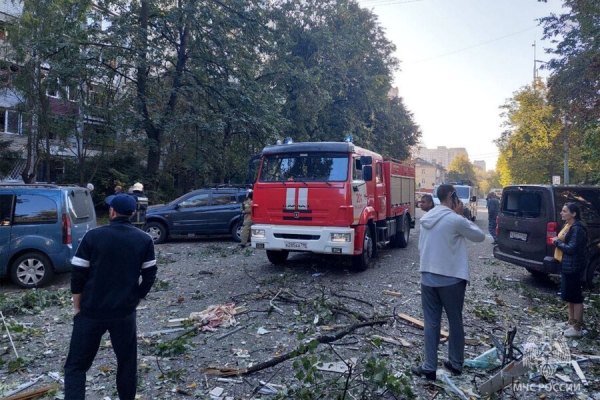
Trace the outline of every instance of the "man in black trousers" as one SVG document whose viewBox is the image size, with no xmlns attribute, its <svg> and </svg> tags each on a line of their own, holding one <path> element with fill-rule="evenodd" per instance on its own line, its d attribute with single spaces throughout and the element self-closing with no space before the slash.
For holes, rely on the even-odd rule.
<svg viewBox="0 0 600 400">
<path fill-rule="evenodd" d="M 65 399 L 74 400 L 85 399 L 86 374 L 91 366 L 99 348 L 103 334 L 108 330 L 117 360 L 117 391 L 121 400 L 133 400 L 136 394 L 137 384 L 137 344 L 136 307 L 150 290 L 156 278 L 157 270 L 153 241 L 149 235 L 133 226 L 129 220 L 135 212 L 137 204 L 136 199 L 129 195 L 113 195 L 104 200 L 109 206 L 110 224 L 91 230 L 84 236 L 72 261 L 73 268 L 71 280 L 74 308 L 73 329 L 69 351 L 65 366 Z"/>
</svg>

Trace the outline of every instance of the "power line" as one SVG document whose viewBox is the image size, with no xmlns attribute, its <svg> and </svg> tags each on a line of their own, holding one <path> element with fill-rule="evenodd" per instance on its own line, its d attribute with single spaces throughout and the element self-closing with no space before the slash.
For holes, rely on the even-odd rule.
<svg viewBox="0 0 600 400">
<path fill-rule="evenodd" d="M 476 47 L 482 46 L 486 44 L 492 43 L 503 39 L 509 37 L 531 30 L 537 28 L 537 26 L 533 26 L 513 33 L 502 36 L 483 42 L 464 48 L 458 49 L 454 51 L 442 54 L 413 62 L 409 62 L 405 61 L 406 64 L 416 64 L 432 60 L 461 52 L 472 49 Z"/>
</svg>

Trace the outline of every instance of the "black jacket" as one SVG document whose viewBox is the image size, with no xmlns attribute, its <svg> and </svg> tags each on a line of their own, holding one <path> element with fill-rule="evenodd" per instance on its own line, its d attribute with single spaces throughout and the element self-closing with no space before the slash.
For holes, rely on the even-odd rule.
<svg viewBox="0 0 600 400">
<path fill-rule="evenodd" d="M 556 243 L 556 247 L 560 249 L 563 253 L 561 264 L 562 273 L 569 274 L 580 273 L 586 268 L 587 262 L 587 230 L 581 221 L 575 221 L 567 233 L 564 242 L 559 240 Z"/>
<path fill-rule="evenodd" d="M 125 217 L 112 219 L 109 225 L 96 228 L 89 231 L 84 236 L 72 261 L 73 267 L 71 279 L 71 290 L 73 294 L 82 294 L 81 313 L 91 318 L 117 318 L 127 316 L 135 310 L 140 299 L 145 297 L 150 290 L 156 278 L 157 270 L 153 241 L 149 235 L 133 226 Z"/>
</svg>

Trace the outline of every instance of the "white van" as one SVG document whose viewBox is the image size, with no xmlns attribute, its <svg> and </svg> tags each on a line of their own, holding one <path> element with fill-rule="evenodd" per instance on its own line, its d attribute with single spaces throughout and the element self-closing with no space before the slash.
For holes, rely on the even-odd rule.
<svg viewBox="0 0 600 400">
<path fill-rule="evenodd" d="M 463 203 L 464 207 L 463 215 L 472 221 L 475 221 L 477 216 L 477 199 L 475 193 L 475 187 L 467 185 L 456 183 L 447 183 L 453 185 L 456 190 L 457 194 L 459 198 Z M 441 203 L 437 197 L 437 190 L 440 185 L 435 185 L 433 195 L 435 205 L 439 205 Z"/>
</svg>

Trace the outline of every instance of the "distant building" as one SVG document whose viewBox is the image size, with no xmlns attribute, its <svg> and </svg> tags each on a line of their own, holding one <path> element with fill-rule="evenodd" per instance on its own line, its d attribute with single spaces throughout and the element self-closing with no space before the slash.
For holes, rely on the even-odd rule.
<svg viewBox="0 0 600 400">
<path fill-rule="evenodd" d="M 415 168 L 415 178 L 416 190 L 422 192 L 427 192 L 432 193 L 435 185 L 438 185 L 445 181 L 445 175 L 446 171 L 440 164 L 434 164 L 422 159 L 418 158 L 414 160 Z"/>
<path fill-rule="evenodd" d="M 473 163 L 474 167 L 482 169 L 484 171 L 486 171 L 486 162 L 483 160 L 474 160 Z"/>
<path fill-rule="evenodd" d="M 435 149 L 429 149 L 423 148 L 417 149 L 417 153 L 413 154 L 413 158 L 419 158 L 433 164 L 438 164 L 442 166 L 447 170 L 449 166 L 454 159 L 461 154 L 468 158 L 468 154 L 465 148 L 448 148 L 444 146 L 439 146 Z"/>
</svg>

